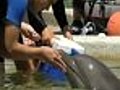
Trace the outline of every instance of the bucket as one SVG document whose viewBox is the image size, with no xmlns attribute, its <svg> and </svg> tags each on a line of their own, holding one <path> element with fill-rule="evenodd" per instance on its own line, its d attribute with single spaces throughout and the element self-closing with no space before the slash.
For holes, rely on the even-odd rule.
<svg viewBox="0 0 120 90">
<path fill-rule="evenodd" d="M 54 83 L 58 85 L 58 84 L 62 84 L 66 81 L 66 77 L 64 72 L 58 68 L 52 65 L 53 64 L 46 63 L 42 63 L 39 68 L 39 72 L 42 73 L 44 74 L 42 75 L 46 75 L 46 79 L 47 79 Z"/>
<path fill-rule="evenodd" d="M 58 49 L 58 50 L 61 49 L 66 53 L 71 56 L 73 56 L 77 54 L 83 54 L 85 50 L 84 49 L 83 47 L 79 45 L 75 42 L 72 41 L 65 38 L 62 38 L 58 39 L 53 39 L 53 48 Z M 68 81 L 65 79 L 67 79 L 64 72 L 63 72 L 58 68 L 57 68 L 54 66 L 50 64 L 46 63 L 42 63 L 42 64 L 39 69 L 39 71 L 45 74 L 46 76 L 47 74 L 47 78 L 53 81 L 58 82 L 63 82 Z"/>
<path fill-rule="evenodd" d="M 62 70 L 56 67 L 51 64 L 47 63 L 42 63 L 39 68 L 39 72 L 40 72 L 47 76 L 46 78 L 49 80 L 50 80 L 56 83 L 56 84 L 60 83 L 58 84 L 65 82 L 67 78 L 66 77 L 64 72 L 62 72 Z M 75 50 L 73 49 L 72 48 L 72 53 L 68 55 L 73 56 L 79 53 Z"/>
</svg>

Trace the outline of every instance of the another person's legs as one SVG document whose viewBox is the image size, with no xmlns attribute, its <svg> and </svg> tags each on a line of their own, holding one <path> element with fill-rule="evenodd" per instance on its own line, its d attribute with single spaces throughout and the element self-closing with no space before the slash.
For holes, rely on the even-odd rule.
<svg viewBox="0 0 120 90">
<path fill-rule="evenodd" d="M 82 20 L 80 19 L 84 17 L 84 8 L 85 0 L 73 0 L 73 19 L 76 20 Z"/>
<path fill-rule="evenodd" d="M 72 27 L 73 25 L 73 30 L 76 29 L 75 31 L 80 34 L 81 32 L 81 30 L 79 30 L 83 27 L 84 21 L 84 10 L 85 0 L 73 0 L 73 20 Z"/>
<path fill-rule="evenodd" d="M 21 81 L 24 80 L 22 81 L 27 81 L 31 80 L 32 77 L 31 76 L 35 70 L 34 63 L 33 65 L 33 60 L 31 59 L 27 60 L 21 61 L 18 60 L 15 60 L 15 63 L 17 71 L 22 78 Z M 22 36 L 20 36 L 19 41 L 21 43 L 23 43 L 23 39 Z"/>
</svg>

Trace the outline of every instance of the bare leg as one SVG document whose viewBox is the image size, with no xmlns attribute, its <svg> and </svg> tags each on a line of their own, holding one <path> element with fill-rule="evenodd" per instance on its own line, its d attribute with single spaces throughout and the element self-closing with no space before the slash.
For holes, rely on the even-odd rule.
<svg viewBox="0 0 120 90">
<path fill-rule="evenodd" d="M 15 62 L 16 68 L 19 74 L 22 79 L 21 78 L 21 83 L 25 81 L 28 81 L 29 82 L 32 78 L 33 73 L 36 71 L 36 68 L 32 59 L 30 59 L 28 60 L 20 61 L 16 60 Z M 19 40 L 21 44 L 22 43 L 23 43 L 22 37 L 21 36 Z M 29 41 L 28 42 L 29 44 Z"/>
</svg>

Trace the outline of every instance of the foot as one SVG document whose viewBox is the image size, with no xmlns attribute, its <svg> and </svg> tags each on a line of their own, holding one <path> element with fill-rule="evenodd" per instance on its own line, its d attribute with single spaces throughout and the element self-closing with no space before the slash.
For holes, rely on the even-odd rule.
<svg viewBox="0 0 120 90">
<path fill-rule="evenodd" d="M 74 20 L 71 26 L 72 28 L 72 34 L 81 34 L 81 28 L 83 27 L 83 23 L 79 20 Z"/>
</svg>

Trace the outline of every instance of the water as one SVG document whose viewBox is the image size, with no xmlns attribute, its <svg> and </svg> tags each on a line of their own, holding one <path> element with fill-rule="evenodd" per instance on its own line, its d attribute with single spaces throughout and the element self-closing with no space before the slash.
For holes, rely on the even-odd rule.
<svg viewBox="0 0 120 90">
<path fill-rule="evenodd" d="M 82 88 L 80 89 L 73 89 L 71 88 L 69 83 L 67 79 L 66 81 L 61 83 L 61 84 L 56 83 L 51 80 L 47 78 L 45 77 L 47 77 L 46 74 L 42 73 L 38 72 L 40 73 L 29 74 L 25 75 L 28 77 L 22 77 L 22 74 L 24 73 L 19 73 L 15 72 L 15 67 L 12 67 L 11 70 L 9 66 L 13 66 L 12 62 L 11 64 L 7 64 L 7 67 L 9 67 L 8 71 L 9 71 L 5 76 L 5 88 L 1 87 L 0 86 L 0 90 L 87 90 Z M 120 60 L 103 60 L 102 62 L 109 67 L 114 74 L 119 78 L 120 78 Z"/>
<path fill-rule="evenodd" d="M 5 77 L 5 88 L 1 87 L 0 86 L 0 90 L 87 90 L 82 88 L 80 89 L 72 89 L 70 86 L 69 82 L 66 79 L 66 81 L 61 83 L 61 84 L 56 83 L 51 80 L 47 78 L 45 77 L 47 77 L 46 74 L 42 73 L 38 72 L 40 73 L 28 74 L 27 73 L 27 77 L 22 77 L 22 74 L 24 73 L 18 73 L 14 72 L 10 73 L 10 71 L 15 71 L 14 68 L 10 69 L 9 67 L 9 73 L 5 75 L 6 79 Z M 116 65 L 119 64 L 119 60 L 112 60 L 108 61 L 105 60 L 101 62 L 105 63 L 104 64 L 108 66 L 115 75 L 119 78 L 120 78 L 120 65 Z M 10 65 L 10 64 L 7 66 L 13 66 L 12 64 Z"/>
<path fill-rule="evenodd" d="M 26 78 L 21 78 L 20 73 L 13 73 L 15 74 L 7 75 L 6 76 L 6 80 L 5 89 L 8 90 L 68 90 L 66 89 L 71 90 L 86 90 L 84 89 L 72 89 L 67 81 L 63 83 L 60 85 L 61 84 L 57 85 L 55 85 L 57 84 L 48 79 L 46 79 L 46 76 L 42 74 L 38 73 L 40 74 L 36 73 L 30 76 L 30 77 L 29 81 L 28 78 L 24 79 Z"/>
<path fill-rule="evenodd" d="M 54 85 L 57 84 L 52 81 L 45 78 L 47 77 L 43 74 L 39 73 L 35 73 L 31 75 L 27 75 L 29 76 L 26 78 L 21 78 L 20 74 L 18 73 L 16 73 L 14 65 L 11 63 L 6 64 L 7 68 L 8 67 L 7 70 L 8 73 L 6 75 L 6 79 L 5 90 L 86 90 L 82 88 L 80 89 L 72 89 L 70 86 L 68 81 L 65 82 L 60 85 Z M 108 66 L 115 75 L 119 78 L 120 78 L 120 63 L 119 50 L 120 52 L 119 47 L 118 43 L 117 45 L 112 45 L 116 48 L 111 48 L 112 46 L 111 44 L 111 47 L 108 45 L 107 44 L 103 45 L 104 43 L 98 45 L 97 43 L 97 46 L 95 42 L 95 44 L 86 43 L 88 44 L 83 44 L 84 47 L 86 47 L 86 53 L 93 56 L 97 58 L 107 66 Z M 8 63 L 8 61 L 12 62 L 10 60 L 6 60 Z M 0 90 L 4 90 L 3 88 L 1 89 L 0 87 Z M 10 69 L 10 68 L 11 67 L 13 68 Z M 99 53 L 98 51 L 99 49 Z M 107 48 L 104 48 L 105 47 Z M 29 77 L 31 78 L 28 78 Z"/>
</svg>

